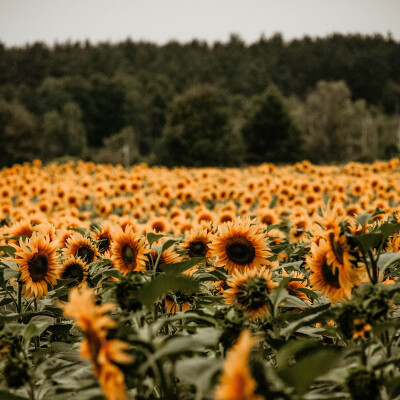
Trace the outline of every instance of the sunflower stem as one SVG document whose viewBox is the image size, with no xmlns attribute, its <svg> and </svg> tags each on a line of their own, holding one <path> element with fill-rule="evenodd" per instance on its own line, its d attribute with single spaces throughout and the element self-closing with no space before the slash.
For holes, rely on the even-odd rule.
<svg viewBox="0 0 400 400">
<path fill-rule="evenodd" d="M 21 313 L 22 309 L 22 284 L 19 280 L 18 282 L 17 303 L 17 307 L 18 313 Z"/>
<path fill-rule="evenodd" d="M 369 250 L 368 253 L 369 257 L 370 257 L 372 269 L 373 275 L 373 284 L 376 284 L 378 281 L 378 267 L 376 263 L 376 261 L 373 254 L 371 250 Z"/>
</svg>

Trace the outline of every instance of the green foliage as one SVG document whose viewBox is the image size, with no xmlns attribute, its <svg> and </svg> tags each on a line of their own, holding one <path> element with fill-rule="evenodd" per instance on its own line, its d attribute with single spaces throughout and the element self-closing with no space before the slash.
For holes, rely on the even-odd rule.
<svg viewBox="0 0 400 400">
<path fill-rule="evenodd" d="M 291 162 L 300 160 L 304 158 L 303 143 L 301 133 L 294 125 L 283 103 L 282 96 L 275 87 L 270 87 L 260 96 L 255 99 L 249 111 L 242 129 L 243 139 L 244 137 L 247 149 L 246 159 L 251 162 Z"/>
<path fill-rule="evenodd" d="M 158 162 L 170 166 L 178 165 L 195 166 L 235 165 L 241 161 L 241 140 L 237 133 L 232 132 L 230 125 L 227 100 L 223 92 L 212 86 L 199 86 L 191 89 L 175 99 L 168 113 L 166 126 L 157 148 Z"/>
</svg>

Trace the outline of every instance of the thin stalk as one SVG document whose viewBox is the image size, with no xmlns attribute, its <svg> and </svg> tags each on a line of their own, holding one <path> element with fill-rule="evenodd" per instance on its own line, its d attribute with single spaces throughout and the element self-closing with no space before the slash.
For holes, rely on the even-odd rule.
<svg viewBox="0 0 400 400">
<path fill-rule="evenodd" d="M 371 261 L 373 276 L 373 282 L 375 285 L 378 281 L 378 267 L 376 263 L 376 261 L 373 254 L 371 250 L 369 250 L 368 253 L 369 256 Z"/>
<path fill-rule="evenodd" d="M 22 283 L 18 281 L 18 285 L 17 300 L 18 303 L 17 306 L 18 313 L 21 313 L 22 309 Z"/>
</svg>

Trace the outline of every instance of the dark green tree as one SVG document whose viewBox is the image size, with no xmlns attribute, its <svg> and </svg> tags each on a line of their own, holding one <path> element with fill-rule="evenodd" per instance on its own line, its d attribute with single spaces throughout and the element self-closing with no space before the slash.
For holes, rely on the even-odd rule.
<svg viewBox="0 0 400 400">
<path fill-rule="evenodd" d="M 174 99 L 167 115 L 167 122 L 161 139 L 157 147 L 157 161 L 168 166 L 180 165 L 189 166 L 207 166 L 230 165 L 238 164 L 241 160 L 242 142 L 239 133 L 232 130 L 228 108 L 228 103 L 224 93 L 215 87 L 204 85 L 194 87 Z"/>
<path fill-rule="evenodd" d="M 246 160 L 251 163 L 267 162 L 288 163 L 300 160 L 304 157 L 303 144 L 303 139 L 301 133 L 295 126 L 285 108 L 281 94 L 275 87 L 271 86 L 266 90 L 262 96 L 256 98 L 249 109 L 242 128 L 243 138 L 247 146 Z"/>
<path fill-rule="evenodd" d="M 34 115 L 29 112 L 24 106 L 16 102 L 10 103 L 0 99 L 0 146 L 1 150 L 0 165 L 5 166 L 26 161 L 30 161 L 39 156 L 40 140 L 37 129 L 37 121 Z"/>
</svg>

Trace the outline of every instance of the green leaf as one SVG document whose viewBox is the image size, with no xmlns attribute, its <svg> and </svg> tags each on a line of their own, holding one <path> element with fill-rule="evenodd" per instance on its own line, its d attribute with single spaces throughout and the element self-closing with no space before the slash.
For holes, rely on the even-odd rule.
<svg viewBox="0 0 400 400">
<path fill-rule="evenodd" d="M 7 297 L 3 298 L 0 300 L 0 306 L 3 306 L 11 303 L 14 301 L 10 298 Z"/>
<path fill-rule="evenodd" d="M 0 246 L 0 252 L 2 251 L 8 255 L 13 257 L 17 249 L 12 246 L 4 245 L 5 246 Z"/>
<path fill-rule="evenodd" d="M 36 316 L 32 318 L 31 319 L 29 323 L 26 327 L 24 332 L 23 337 L 25 341 L 26 348 L 28 348 L 30 342 L 33 337 L 40 336 L 43 331 L 47 329 L 54 321 L 54 318 L 47 316 L 42 316 Z"/>
<path fill-rule="evenodd" d="M 26 400 L 29 398 L 25 397 L 19 396 L 3 390 L 0 390 L 0 399 L 3 400 Z"/>
<path fill-rule="evenodd" d="M 215 375 L 222 367 L 222 360 L 213 358 L 195 357 L 190 359 L 180 360 L 176 363 L 176 375 L 181 379 L 183 379 L 192 384 L 195 385 L 198 393 L 197 398 L 203 398 L 202 394 L 204 392 L 212 387 L 212 380 Z"/>
<path fill-rule="evenodd" d="M 151 247 L 154 242 L 161 238 L 165 236 L 164 234 L 156 234 L 152 232 L 151 232 L 147 234 L 147 239 L 149 243 L 150 247 Z"/>
<path fill-rule="evenodd" d="M 74 231 L 81 234 L 83 236 L 88 236 L 88 233 L 83 229 L 81 228 L 69 227 L 66 229 Z"/>
<path fill-rule="evenodd" d="M 208 258 L 204 257 L 193 257 L 193 258 L 180 262 L 176 263 L 166 264 L 161 264 L 160 267 L 161 270 L 166 273 L 176 275 L 181 273 L 203 262 Z"/>
<path fill-rule="evenodd" d="M 142 287 L 139 292 L 139 297 L 143 304 L 150 308 L 156 300 L 163 295 L 171 291 L 182 290 L 189 294 L 195 292 L 199 289 L 199 282 L 191 277 L 183 276 L 175 276 L 171 274 L 161 274 L 153 280 Z"/>
<path fill-rule="evenodd" d="M 293 387 L 298 395 L 304 394 L 316 378 L 328 372 L 334 365 L 340 354 L 336 348 L 327 346 L 323 347 L 318 343 L 298 341 L 296 342 L 291 342 L 282 348 L 277 355 L 277 372 L 280 377 L 286 383 Z"/>
<path fill-rule="evenodd" d="M 6 280 L 6 281 L 12 278 L 18 279 L 20 277 L 21 273 L 20 271 L 13 269 L 7 269 L 5 270 L 4 271 L 4 280 Z"/>
<path fill-rule="evenodd" d="M 363 229 L 363 233 L 365 231 L 365 227 L 369 222 L 372 218 L 372 213 L 364 213 L 356 216 L 356 220 L 362 227 Z"/>
<path fill-rule="evenodd" d="M 377 247 L 381 243 L 384 238 L 383 234 L 375 232 L 371 233 L 363 234 L 357 237 L 360 246 L 362 251 L 366 254 L 371 249 Z"/>
</svg>

